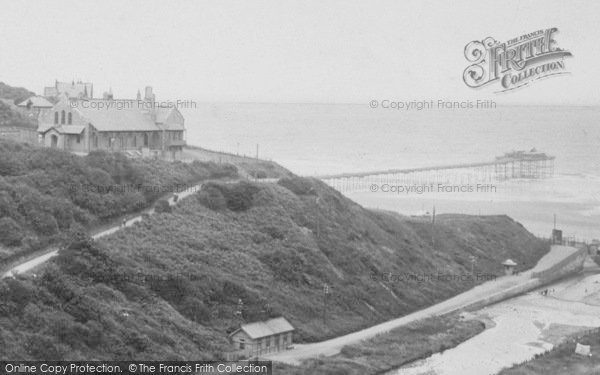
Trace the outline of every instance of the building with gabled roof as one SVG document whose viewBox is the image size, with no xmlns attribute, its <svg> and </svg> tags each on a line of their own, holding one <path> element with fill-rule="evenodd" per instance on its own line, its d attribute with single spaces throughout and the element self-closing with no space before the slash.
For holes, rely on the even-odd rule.
<svg viewBox="0 0 600 375">
<path fill-rule="evenodd" d="M 284 350 L 289 347 L 292 343 L 294 327 L 283 317 L 279 317 L 264 321 L 251 323 L 242 325 L 237 329 L 229 334 L 229 338 L 234 348 L 235 353 L 239 356 L 247 358 L 253 357 L 257 357 L 263 354 Z"/>
<path fill-rule="evenodd" d="M 146 87 L 144 99 L 138 94 L 138 99 L 113 99 L 112 94 L 106 94 L 103 99 L 80 97 L 72 97 L 66 93 L 61 94 L 53 107 L 42 112 L 38 119 L 38 131 L 41 136 L 43 146 L 62 149 L 67 151 L 84 154 L 96 150 L 121 151 L 140 156 L 152 156 L 178 159 L 185 144 L 184 134 L 185 129 L 183 116 L 175 106 L 157 106 L 151 87 Z"/>
<path fill-rule="evenodd" d="M 42 111 L 50 109 L 55 105 L 43 96 L 34 95 L 16 104 L 16 107 L 22 112 L 29 117 L 37 119 L 42 112 Z"/>
<path fill-rule="evenodd" d="M 17 107 L 30 109 L 35 108 L 41 109 L 46 108 L 51 108 L 55 105 L 54 104 L 44 97 L 38 95 L 34 95 L 24 100 L 17 104 Z"/>
</svg>

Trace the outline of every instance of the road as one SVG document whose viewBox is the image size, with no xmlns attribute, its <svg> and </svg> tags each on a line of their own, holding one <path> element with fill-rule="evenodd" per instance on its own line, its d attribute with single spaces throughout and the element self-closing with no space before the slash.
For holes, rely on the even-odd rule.
<svg viewBox="0 0 600 375">
<path fill-rule="evenodd" d="M 306 344 L 296 344 L 293 349 L 263 356 L 262 359 L 282 362 L 294 365 L 300 364 L 302 360 L 324 356 L 331 356 L 339 353 L 343 346 L 354 344 L 377 335 L 422 319 L 445 314 L 471 305 L 495 295 L 499 295 L 529 287 L 534 288 L 539 286 L 539 281 L 532 278 L 532 273 L 544 270 L 576 251 L 575 247 L 553 246 L 550 252 L 541 259 L 533 269 L 513 276 L 504 276 L 477 286 L 463 293 L 437 304 L 402 317 L 392 320 L 355 332 L 332 339 L 316 343 Z"/>
</svg>

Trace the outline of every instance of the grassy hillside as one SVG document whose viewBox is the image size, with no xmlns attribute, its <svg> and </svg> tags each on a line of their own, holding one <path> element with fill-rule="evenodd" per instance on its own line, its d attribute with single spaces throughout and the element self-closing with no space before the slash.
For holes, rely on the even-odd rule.
<svg viewBox="0 0 600 375">
<path fill-rule="evenodd" d="M 234 184 L 210 183 L 171 212 L 161 213 L 94 244 L 82 240 L 59 255 L 38 276 L 0 282 L 0 358 L 181 358 L 192 359 L 216 357 L 227 347 L 226 334 L 242 321 L 253 321 L 272 316 L 285 315 L 297 329 L 296 341 L 314 341 L 345 333 L 414 311 L 470 288 L 478 281 L 405 280 L 386 282 L 374 279 L 371 275 L 386 272 L 402 275 L 440 270 L 458 275 L 470 272 L 469 255 L 478 256 L 477 272 L 501 273 L 500 262 L 509 257 L 526 266 L 532 266 L 548 249 L 548 245 L 536 239 L 508 217 L 441 216 L 435 226 L 422 221 L 364 209 L 318 181 L 290 177 L 275 184 L 238 183 Z M 325 299 L 322 287 L 327 283 L 331 292 Z M 326 323 L 323 318 L 326 303 Z"/>
<path fill-rule="evenodd" d="M 23 88 L 12 87 L 0 81 L 0 127 L 25 127 L 34 129 L 37 128 L 37 122 L 21 113 L 14 108 L 14 104 L 15 104 L 20 102 L 35 94 L 34 93 Z"/>
<path fill-rule="evenodd" d="M 20 101 L 24 100 L 33 95 L 34 93 L 24 88 L 20 87 L 13 87 L 3 82 L 0 82 L 0 98 L 5 99 L 11 99 L 16 103 Z"/>
<path fill-rule="evenodd" d="M 288 177 L 292 175 L 291 172 L 284 168 L 276 162 L 228 153 L 209 150 L 195 146 L 189 145 L 185 147 L 183 152 L 184 158 L 191 158 L 205 162 L 226 163 L 235 165 L 243 176 L 248 176 L 254 178 L 273 178 Z"/>
<path fill-rule="evenodd" d="M 150 160 L 131 160 L 119 154 L 95 152 L 83 158 L 63 151 L 38 148 L 13 142 L 0 140 L 0 263 L 55 242 L 61 241 L 71 231 L 84 231 L 90 227 L 124 214 L 136 211 L 148 206 L 159 197 L 167 193 L 203 179 L 237 176 L 235 167 L 196 162 L 190 164 L 172 163 Z"/>
<path fill-rule="evenodd" d="M 14 109 L 11 105 L 4 102 L 0 100 L 0 127 L 24 127 L 33 129 L 37 128 L 37 123 L 32 119 L 20 113 Z"/>
</svg>

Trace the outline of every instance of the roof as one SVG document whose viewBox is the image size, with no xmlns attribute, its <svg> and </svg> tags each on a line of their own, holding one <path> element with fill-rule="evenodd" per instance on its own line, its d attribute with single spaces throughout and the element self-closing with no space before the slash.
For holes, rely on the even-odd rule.
<svg viewBox="0 0 600 375">
<path fill-rule="evenodd" d="M 164 123 L 172 112 L 174 108 L 157 107 L 156 110 L 156 122 L 160 123 Z"/>
<path fill-rule="evenodd" d="M 63 133 L 64 134 L 73 134 L 78 135 L 76 134 L 81 134 L 85 128 L 85 126 L 77 125 L 69 125 L 65 126 L 61 126 L 58 130 L 57 128 L 58 131 Z"/>
<path fill-rule="evenodd" d="M 58 132 L 64 134 L 72 134 L 77 135 L 82 133 L 85 128 L 85 126 L 77 125 L 62 125 L 58 126 L 51 126 L 43 128 L 38 129 L 38 132 L 43 134 L 52 129 L 54 129 Z"/>
<path fill-rule="evenodd" d="M 49 124 L 44 124 L 40 123 L 38 127 L 37 131 L 42 134 L 47 132 L 49 130 L 55 127 L 57 125 Z"/>
<path fill-rule="evenodd" d="M 516 263 L 512 260 L 510 259 L 508 259 L 502 263 L 502 265 L 507 266 L 515 266 L 518 264 Z"/>
<path fill-rule="evenodd" d="M 45 98 L 41 96 L 32 96 L 17 104 L 17 106 L 22 107 L 26 107 L 30 105 L 34 107 L 52 108 L 54 105 L 49 101 Z"/>
<path fill-rule="evenodd" d="M 180 123 L 166 122 L 170 115 L 175 111 L 177 111 L 179 116 L 182 116 L 177 109 L 173 107 L 156 107 L 156 122 L 163 124 L 166 130 L 185 130 L 184 125 Z"/>
<path fill-rule="evenodd" d="M 151 118 L 150 114 L 139 109 L 135 106 L 126 105 L 126 102 L 116 101 L 113 107 L 105 107 L 110 104 L 108 100 L 96 99 L 89 100 L 81 99 L 77 100 L 76 111 L 99 131 L 111 131 L 115 132 L 122 131 L 156 131 L 160 129 Z M 84 101 L 88 103 L 83 104 Z"/>
<path fill-rule="evenodd" d="M 66 93 L 70 97 L 77 97 L 81 94 L 87 93 L 88 96 L 91 95 L 91 91 L 94 85 L 90 82 L 70 82 L 72 83 L 64 82 L 56 82 L 55 89 L 60 93 Z"/>
<path fill-rule="evenodd" d="M 293 326 L 283 317 L 279 317 L 265 321 L 252 323 L 243 325 L 238 329 L 231 333 L 230 336 L 237 332 L 241 330 L 247 334 L 250 338 L 255 339 L 266 337 L 282 333 L 290 332 L 295 330 Z"/>
</svg>

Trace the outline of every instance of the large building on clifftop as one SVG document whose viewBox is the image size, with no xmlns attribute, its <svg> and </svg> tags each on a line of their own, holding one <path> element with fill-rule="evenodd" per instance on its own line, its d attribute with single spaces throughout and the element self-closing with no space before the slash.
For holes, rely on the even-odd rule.
<svg viewBox="0 0 600 375">
<path fill-rule="evenodd" d="M 93 99 L 93 84 L 80 82 L 69 84 L 58 82 L 54 87 L 47 87 L 44 91 L 56 104 L 51 108 L 42 111 L 38 118 L 38 131 L 41 136 L 41 142 L 43 146 L 84 154 L 95 150 L 120 151 L 136 156 L 151 156 L 178 159 L 185 144 L 185 133 L 184 118 L 175 105 L 171 105 L 167 102 L 157 103 L 151 87 L 145 87 L 144 97 L 138 92 L 136 99 L 114 99 L 112 93 L 105 93 L 102 99 Z"/>
</svg>

